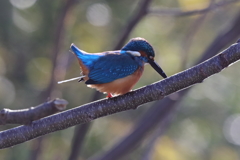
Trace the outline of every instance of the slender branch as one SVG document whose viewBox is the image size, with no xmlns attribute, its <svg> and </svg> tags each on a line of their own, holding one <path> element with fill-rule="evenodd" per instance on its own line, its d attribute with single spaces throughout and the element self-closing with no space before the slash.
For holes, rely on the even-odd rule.
<svg viewBox="0 0 240 160">
<path fill-rule="evenodd" d="M 89 122 L 95 119 L 105 116 L 124 111 L 132 109 L 136 109 L 140 105 L 149 102 L 162 99 L 166 96 L 175 92 L 182 90 L 202 81 L 206 78 L 210 76 L 219 72 L 231 64 L 234 63 L 240 59 L 240 43 L 235 43 L 225 50 L 216 56 L 200 64 L 189 69 L 174 75 L 168 78 L 158 82 L 142 88 L 136 90 L 128 93 L 124 95 L 108 99 L 101 100 L 81 106 L 75 108 L 67 111 L 56 114 L 52 116 L 41 119 L 33 122 L 29 125 L 21 126 L 4 131 L 0 132 L 0 149 L 10 147 L 15 145 L 38 137 L 55 131 L 64 129 L 78 124 Z"/>
<path fill-rule="evenodd" d="M 52 100 L 39 105 L 35 107 L 31 107 L 27 109 L 18 110 L 2 109 L 0 112 L 0 124 L 29 124 L 33 121 L 56 113 L 65 109 L 66 109 L 66 105 L 69 103 L 66 100 L 62 99 L 54 99 L 56 100 Z"/>
<path fill-rule="evenodd" d="M 79 155 L 80 155 L 84 140 L 85 140 L 85 137 L 88 132 L 89 128 L 91 127 L 91 123 L 86 123 L 82 124 L 80 126 L 76 126 L 75 130 L 74 131 L 74 136 L 72 140 L 71 155 L 70 153 L 69 160 L 77 160 Z"/>
<path fill-rule="evenodd" d="M 144 150 L 146 150 L 141 159 L 142 160 L 149 160 L 153 159 L 152 157 L 155 147 L 156 143 L 158 142 L 158 138 L 165 133 L 165 131 L 169 126 L 169 124 L 172 119 L 174 114 L 173 113 L 175 112 L 172 112 L 172 114 L 165 114 L 164 118 L 161 123 L 157 126 L 148 143 L 145 148 L 147 148 Z"/>
<path fill-rule="evenodd" d="M 133 16 L 134 17 L 130 18 L 129 22 L 127 24 L 124 28 L 124 29 L 121 33 L 119 38 L 118 38 L 119 40 L 115 47 L 114 46 L 114 50 L 117 50 L 121 48 L 124 44 L 124 43 L 133 29 L 136 25 L 147 13 L 147 11 L 152 0 L 142 0 L 139 2 L 139 6 L 137 10 Z"/>
<path fill-rule="evenodd" d="M 48 86 L 46 91 L 42 94 L 44 95 L 51 96 L 51 93 L 54 89 L 57 81 L 57 77 L 59 77 L 59 69 L 58 62 L 59 52 L 61 48 L 63 40 L 64 34 L 65 20 L 67 16 L 67 15 L 73 6 L 75 4 L 76 0 L 63 0 L 63 4 L 61 9 L 57 18 L 58 20 L 56 21 L 55 28 L 54 39 L 54 43 L 53 47 L 52 52 L 53 53 L 51 58 L 53 67 L 51 72 L 51 76 L 49 86 Z M 61 73 L 61 75 L 66 75 L 63 73 Z"/>
<path fill-rule="evenodd" d="M 177 8 L 171 9 L 163 9 L 165 8 L 158 9 L 154 8 L 149 10 L 148 13 L 150 14 L 159 15 L 176 16 L 188 16 L 200 14 L 204 14 L 204 13 L 212 11 L 221 7 L 224 7 L 230 4 L 235 3 L 240 1 L 238 0 L 230 0 L 226 1 L 223 1 L 213 4 L 206 8 L 197 10 L 189 11 L 182 11 L 182 10 Z"/>
</svg>

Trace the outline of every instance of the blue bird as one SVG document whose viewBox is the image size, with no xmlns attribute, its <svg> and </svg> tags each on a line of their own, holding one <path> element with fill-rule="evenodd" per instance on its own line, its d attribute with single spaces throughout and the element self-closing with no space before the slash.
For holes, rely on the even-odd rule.
<svg viewBox="0 0 240 160">
<path fill-rule="evenodd" d="M 126 93 L 130 91 L 140 78 L 143 72 L 144 68 L 144 64 L 149 63 L 163 78 L 167 78 L 166 74 L 163 71 L 158 64 L 154 62 L 155 53 L 153 47 L 143 38 L 138 37 L 136 38 L 132 38 L 121 50 L 113 51 L 108 51 L 100 53 L 88 53 L 79 49 L 73 43 L 70 48 L 76 56 L 79 62 L 80 67 L 83 75 L 79 81 L 85 81 L 88 87 L 94 88 L 101 92 L 107 93 L 109 98 L 113 95 L 121 95 Z"/>
</svg>

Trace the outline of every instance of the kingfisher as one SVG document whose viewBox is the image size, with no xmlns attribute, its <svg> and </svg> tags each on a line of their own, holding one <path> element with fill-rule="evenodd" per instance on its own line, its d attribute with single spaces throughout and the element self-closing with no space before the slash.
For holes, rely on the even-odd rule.
<svg viewBox="0 0 240 160">
<path fill-rule="evenodd" d="M 100 53 L 88 53 L 84 51 L 79 49 L 75 44 L 71 44 L 70 48 L 77 58 L 82 72 L 82 77 L 77 77 L 80 81 L 84 81 L 87 86 L 96 89 L 101 92 L 106 93 L 108 98 L 111 98 L 112 96 L 121 95 L 126 93 L 130 91 L 140 78 L 143 72 L 145 64 L 150 64 L 163 78 L 167 78 L 167 76 L 158 64 L 154 61 L 155 53 L 153 47 L 143 38 L 138 37 L 136 38 L 132 38 L 121 50 L 111 51 L 107 51 Z M 74 78 L 69 80 L 58 82 L 61 83 L 72 80 L 77 78 Z"/>
</svg>

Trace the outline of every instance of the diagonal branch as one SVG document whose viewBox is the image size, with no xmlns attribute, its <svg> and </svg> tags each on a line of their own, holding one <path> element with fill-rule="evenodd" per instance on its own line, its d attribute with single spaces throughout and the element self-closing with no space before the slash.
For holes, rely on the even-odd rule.
<svg viewBox="0 0 240 160">
<path fill-rule="evenodd" d="M 3 124 L 29 124 L 33 121 L 56 113 L 65 109 L 68 103 L 66 100 L 62 99 L 54 99 L 56 100 L 52 100 L 39 105 L 35 107 L 31 107 L 28 109 L 17 110 L 3 109 L 0 112 L 0 125 Z"/>
<path fill-rule="evenodd" d="M 233 3 L 240 2 L 239 0 L 229 0 L 227 1 L 223 1 L 213 4 L 206 8 L 202 9 L 195 10 L 189 11 L 182 11 L 182 10 L 177 8 L 167 9 L 162 8 L 160 9 L 154 8 L 149 10 L 148 13 L 151 14 L 156 15 L 160 15 L 177 16 L 188 16 L 200 14 L 204 14 L 204 13 L 212 11 L 218 9 L 218 8 L 226 6 Z"/>
<path fill-rule="evenodd" d="M 149 160 L 153 159 L 153 154 L 155 147 L 155 146 L 158 141 L 159 137 L 165 133 L 165 130 L 171 125 L 169 125 L 171 121 L 173 118 L 175 112 L 171 111 L 173 112 L 170 114 L 166 114 L 166 116 L 161 116 L 163 117 L 162 119 L 162 123 L 161 123 L 156 127 L 155 131 L 154 131 L 149 139 L 150 139 L 148 143 L 145 148 L 145 150 L 146 150 L 141 159 L 142 160 Z M 163 114 L 166 112 L 161 113 Z"/>
<path fill-rule="evenodd" d="M 231 64 L 234 63 L 240 59 L 240 43 L 235 43 L 225 50 L 219 54 L 204 62 L 189 69 L 174 75 L 168 78 L 158 82 L 131 92 L 124 95 L 108 99 L 104 99 L 81 106 L 75 108 L 58 114 L 35 121 L 30 125 L 21 126 L 4 131 L 0 132 L 0 148 L 5 148 L 10 147 L 15 145 L 38 137 L 55 131 L 64 129 L 75 125 L 88 122 L 101 117 L 124 111 L 132 109 L 136 109 L 140 105 L 149 102 L 162 99 L 166 96 L 175 92 L 182 90 L 195 84 L 202 82 L 206 78 L 210 76 L 219 72 Z"/>
</svg>

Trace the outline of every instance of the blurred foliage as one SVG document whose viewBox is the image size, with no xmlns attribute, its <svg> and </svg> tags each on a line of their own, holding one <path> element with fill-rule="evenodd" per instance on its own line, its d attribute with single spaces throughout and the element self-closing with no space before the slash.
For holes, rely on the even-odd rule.
<svg viewBox="0 0 240 160">
<path fill-rule="evenodd" d="M 56 23 L 62 4 L 66 1 L 31 0 L 23 1 L 11 0 L 0 2 L 0 108 L 21 109 L 37 105 L 42 102 L 43 98 L 42 92 L 48 87 L 53 66 L 52 61 L 52 49 L 54 45 L 55 32 L 57 27 Z M 236 63 L 222 72 L 209 78 L 202 83 L 194 86 L 181 104 L 171 125 L 163 137 L 158 140 L 154 149 L 153 159 L 177 160 L 189 159 L 230 160 L 240 159 L 239 151 L 240 139 L 240 124 L 232 123 L 239 115 L 240 108 L 239 104 L 240 86 L 239 80 L 240 74 L 238 68 L 240 64 Z M 130 1 L 125 0 L 113 1 L 108 0 L 102 1 L 94 0 L 90 1 L 79 1 L 72 9 L 65 22 L 63 41 L 59 54 L 68 54 L 70 44 L 74 43 L 82 49 L 91 52 L 99 52 L 112 49 L 117 42 L 119 35 L 138 5 L 138 0 Z M 192 24 L 200 15 L 181 17 L 147 15 L 134 29 L 129 37 L 144 37 L 152 44 L 155 49 L 157 61 L 169 76 L 182 70 L 182 59 L 184 40 Z M 125 112 L 95 120 L 93 126 L 86 139 L 80 159 L 85 159 L 95 154 L 99 154 L 109 149 L 128 132 L 136 121 L 148 108 L 152 104 L 148 104 L 144 107 L 141 107 L 137 110 Z M 197 60 L 212 41 L 225 28 L 229 26 L 238 13 L 240 4 L 236 3 L 214 11 L 207 14 L 199 29 L 195 31 L 193 39 L 189 45 L 190 50 L 187 54 L 187 61 L 185 65 L 189 67 Z M 43 153 L 40 159 L 59 159 L 66 160 L 69 154 L 74 127 L 45 136 L 43 143 Z M 69 101 L 69 109 L 89 102 L 94 91 L 82 83 L 72 82 L 56 86 L 63 98 Z M 206 8 L 209 4 L 210 0 L 157 0 L 152 3 L 151 7 L 179 8 L 185 11 Z M 34 148 L 34 143 L 31 141 L 0 151 L 0 159 L 12 160 L 19 159 L 27 159 L 30 153 Z M 150 84 L 161 79 L 151 67 L 146 66 L 143 76 L 134 88 Z M 74 55 L 70 55 L 67 67 L 66 79 L 78 76 L 80 71 Z M 132 159 L 140 159 L 144 152 L 145 142 L 128 156 Z M 0 126 L 2 131 L 13 126 Z M 235 114 L 235 119 L 228 120 Z"/>
</svg>

